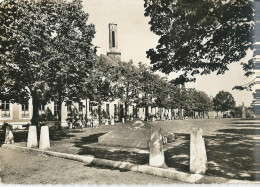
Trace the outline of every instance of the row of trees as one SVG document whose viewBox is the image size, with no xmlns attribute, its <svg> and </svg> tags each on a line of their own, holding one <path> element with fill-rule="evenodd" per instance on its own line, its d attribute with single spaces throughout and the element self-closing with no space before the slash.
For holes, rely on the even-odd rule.
<svg viewBox="0 0 260 187">
<path fill-rule="evenodd" d="M 186 88 L 183 86 L 177 86 L 168 81 L 166 77 L 162 77 L 152 72 L 151 68 L 144 64 L 140 63 L 139 62 L 138 67 L 134 65 L 132 61 L 126 62 L 119 62 L 115 64 L 105 56 L 100 56 L 95 64 L 98 64 L 97 71 L 95 71 L 93 76 L 90 77 L 94 86 L 91 90 L 96 90 L 92 95 L 91 99 L 98 102 L 99 115 L 101 111 L 101 106 L 104 101 L 112 101 L 119 98 L 124 105 L 124 113 L 122 117 L 128 116 L 128 106 L 134 104 L 138 108 L 145 108 L 145 120 L 147 120 L 150 114 L 148 112 L 148 107 L 156 107 L 168 109 L 184 109 L 187 114 L 191 114 L 194 118 L 195 112 L 199 112 L 203 116 L 206 111 L 214 110 L 223 112 L 231 109 L 235 107 L 235 102 L 233 97 L 229 92 L 221 91 L 218 93 L 214 99 L 209 97 L 205 92 L 196 90 L 195 88 Z M 95 76 L 99 74 L 99 76 Z"/>
</svg>

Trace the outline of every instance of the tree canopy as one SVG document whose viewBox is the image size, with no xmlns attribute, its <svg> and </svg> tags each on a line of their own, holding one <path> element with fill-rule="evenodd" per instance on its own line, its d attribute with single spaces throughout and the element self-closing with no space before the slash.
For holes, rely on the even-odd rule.
<svg viewBox="0 0 260 187">
<path fill-rule="evenodd" d="M 249 0 L 232 0 L 228 1 L 218 0 L 145 0 L 145 16 L 149 16 L 152 20 L 149 22 L 151 31 L 160 36 L 156 49 L 148 49 L 147 55 L 153 65 L 153 70 L 158 70 L 168 74 L 172 72 L 183 72 L 180 76 L 174 80 L 174 84 L 182 84 L 191 81 L 195 81 L 194 75 L 198 74 L 203 75 L 216 71 L 218 74 L 222 74 L 227 70 L 230 63 L 237 62 L 245 57 L 248 49 L 252 49 L 254 41 L 253 28 L 254 30 L 254 9 L 253 2 Z M 252 61 L 243 63 L 244 70 L 252 70 L 252 65 Z M 247 75 L 252 74 L 252 72 L 245 74 Z"/>
<path fill-rule="evenodd" d="M 213 99 L 213 104 L 214 108 L 216 111 L 220 111 L 222 112 L 227 111 L 234 108 L 236 104 L 234 99 L 231 93 L 223 91 L 220 91 Z"/>
<path fill-rule="evenodd" d="M 72 100 L 80 100 L 85 92 L 85 84 L 92 63 L 93 47 L 92 42 L 95 32 L 94 26 L 86 24 L 89 15 L 82 10 L 81 0 L 74 0 L 71 2 L 47 0 L 40 0 L 35 2 L 24 0 L 5 0 L 1 2 L 0 11 L 0 41 L 1 63 L 0 61 L 1 94 L 7 99 L 12 99 L 13 102 L 22 103 L 28 102 L 29 97 L 33 99 L 33 116 L 32 123 L 37 125 L 38 109 L 41 102 L 45 103 L 51 100 L 58 100 L 60 105 L 64 98 Z"/>
</svg>

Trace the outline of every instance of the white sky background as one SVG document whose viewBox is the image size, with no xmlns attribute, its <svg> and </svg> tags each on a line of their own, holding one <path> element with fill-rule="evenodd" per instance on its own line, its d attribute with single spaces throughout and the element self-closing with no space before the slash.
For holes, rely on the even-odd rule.
<svg viewBox="0 0 260 187">
<path fill-rule="evenodd" d="M 144 16 L 144 0 L 83 0 L 84 9 L 89 15 L 89 23 L 94 23 L 96 31 L 94 42 L 93 40 L 94 45 L 99 46 L 102 54 L 107 54 L 109 47 L 108 23 L 116 23 L 118 26 L 118 45 L 122 55 L 121 60 L 126 61 L 133 60 L 136 65 L 139 62 L 150 64 L 150 60 L 146 58 L 146 52 L 148 49 L 156 47 L 159 37 L 150 31 L 150 26 L 148 23 L 150 18 Z M 243 76 L 244 72 L 239 62 L 229 65 L 230 70 L 223 75 L 216 76 L 216 72 L 205 76 L 197 76 L 197 81 L 194 83 L 190 83 L 186 84 L 186 87 L 194 87 L 198 90 L 204 91 L 211 96 L 215 96 L 220 90 L 228 91 L 232 94 L 236 101 L 237 105 L 241 105 L 243 101 L 247 107 L 250 105 L 253 99 L 252 92 L 235 90 L 231 89 L 237 85 L 243 85 L 253 80 L 253 77 L 247 78 Z M 249 53 L 245 60 L 246 61 L 252 57 L 252 53 Z M 170 78 L 175 76 L 171 75 Z"/>
</svg>

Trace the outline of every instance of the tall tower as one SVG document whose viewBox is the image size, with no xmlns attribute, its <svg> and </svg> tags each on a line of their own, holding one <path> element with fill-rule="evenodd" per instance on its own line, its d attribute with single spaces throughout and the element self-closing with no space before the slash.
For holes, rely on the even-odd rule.
<svg viewBox="0 0 260 187">
<path fill-rule="evenodd" d="M 117 61 L 121 61 L 121 52 L 119 52 L 118 47 L 117 29 L 117 24 L 111 23 L 109 25 L 109 52 L 107 52 L 107 56 Z"/>
</svg>

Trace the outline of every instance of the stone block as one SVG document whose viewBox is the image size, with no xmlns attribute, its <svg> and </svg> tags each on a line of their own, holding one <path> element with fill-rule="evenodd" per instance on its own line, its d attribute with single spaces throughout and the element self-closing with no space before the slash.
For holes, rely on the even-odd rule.
<svg viewBox="0 0 260 187">
<path fill-rule="evenodd" d="M 49 134 L 49 130 L 48 126 L 42 126 L 41 129 L 40 138 L 39 149 L 43 149 L 41 150 L 45 149 L 50 148 L 50 143 Z"/>
<path fill-rule="evenodd" d="M 110 121 L 112 126 L 113 124 L 114 126 L 114 119 L 112 119 Z"/>
<path fill-rule="evenodd" d="M 36 126 L 29 126 L 28 136 L 27 143 L 27 147 L 29 148 L 36 147 L 38 146 L 37 135 L 37 131 Z"/>
<path fill-rule="evenodd" d="M 125 120 L 126 119 L 122 118 L 122 124 L 125 124 Z"/>
<path fill-rule="evenodd" d="M 105 125 L 108 125 L 108 119 L 105 119 Z"/>
<path fill-rule="evenodd" d="M 190 137 L 190 172 L 198 174 L 205 174 L 205 173 L 207 169 L 207 158 L 205 144 L 203 137 L 202 138 L 203 133 L 203 129 L 199 128 L 200 129 L 195 128 L 193 129 L 192 129 Z"/>
<path fill-rule="evenodd" d="M 161 167 L 165 165 L 164 157 L 163 144 L 161 130 L 162 129 L 156 126 L 152 126 L 151 129 L 150 149 L 149 164 L 149 165 L 157 167 Z"/>
<path fill-rule="evenodd" d="M 8 125 L 6 126 L 5 137 L 5 144 L 10 144 L 14 143 L 14 138 L 12 130 L 10 125 Z"/>
</svg>

